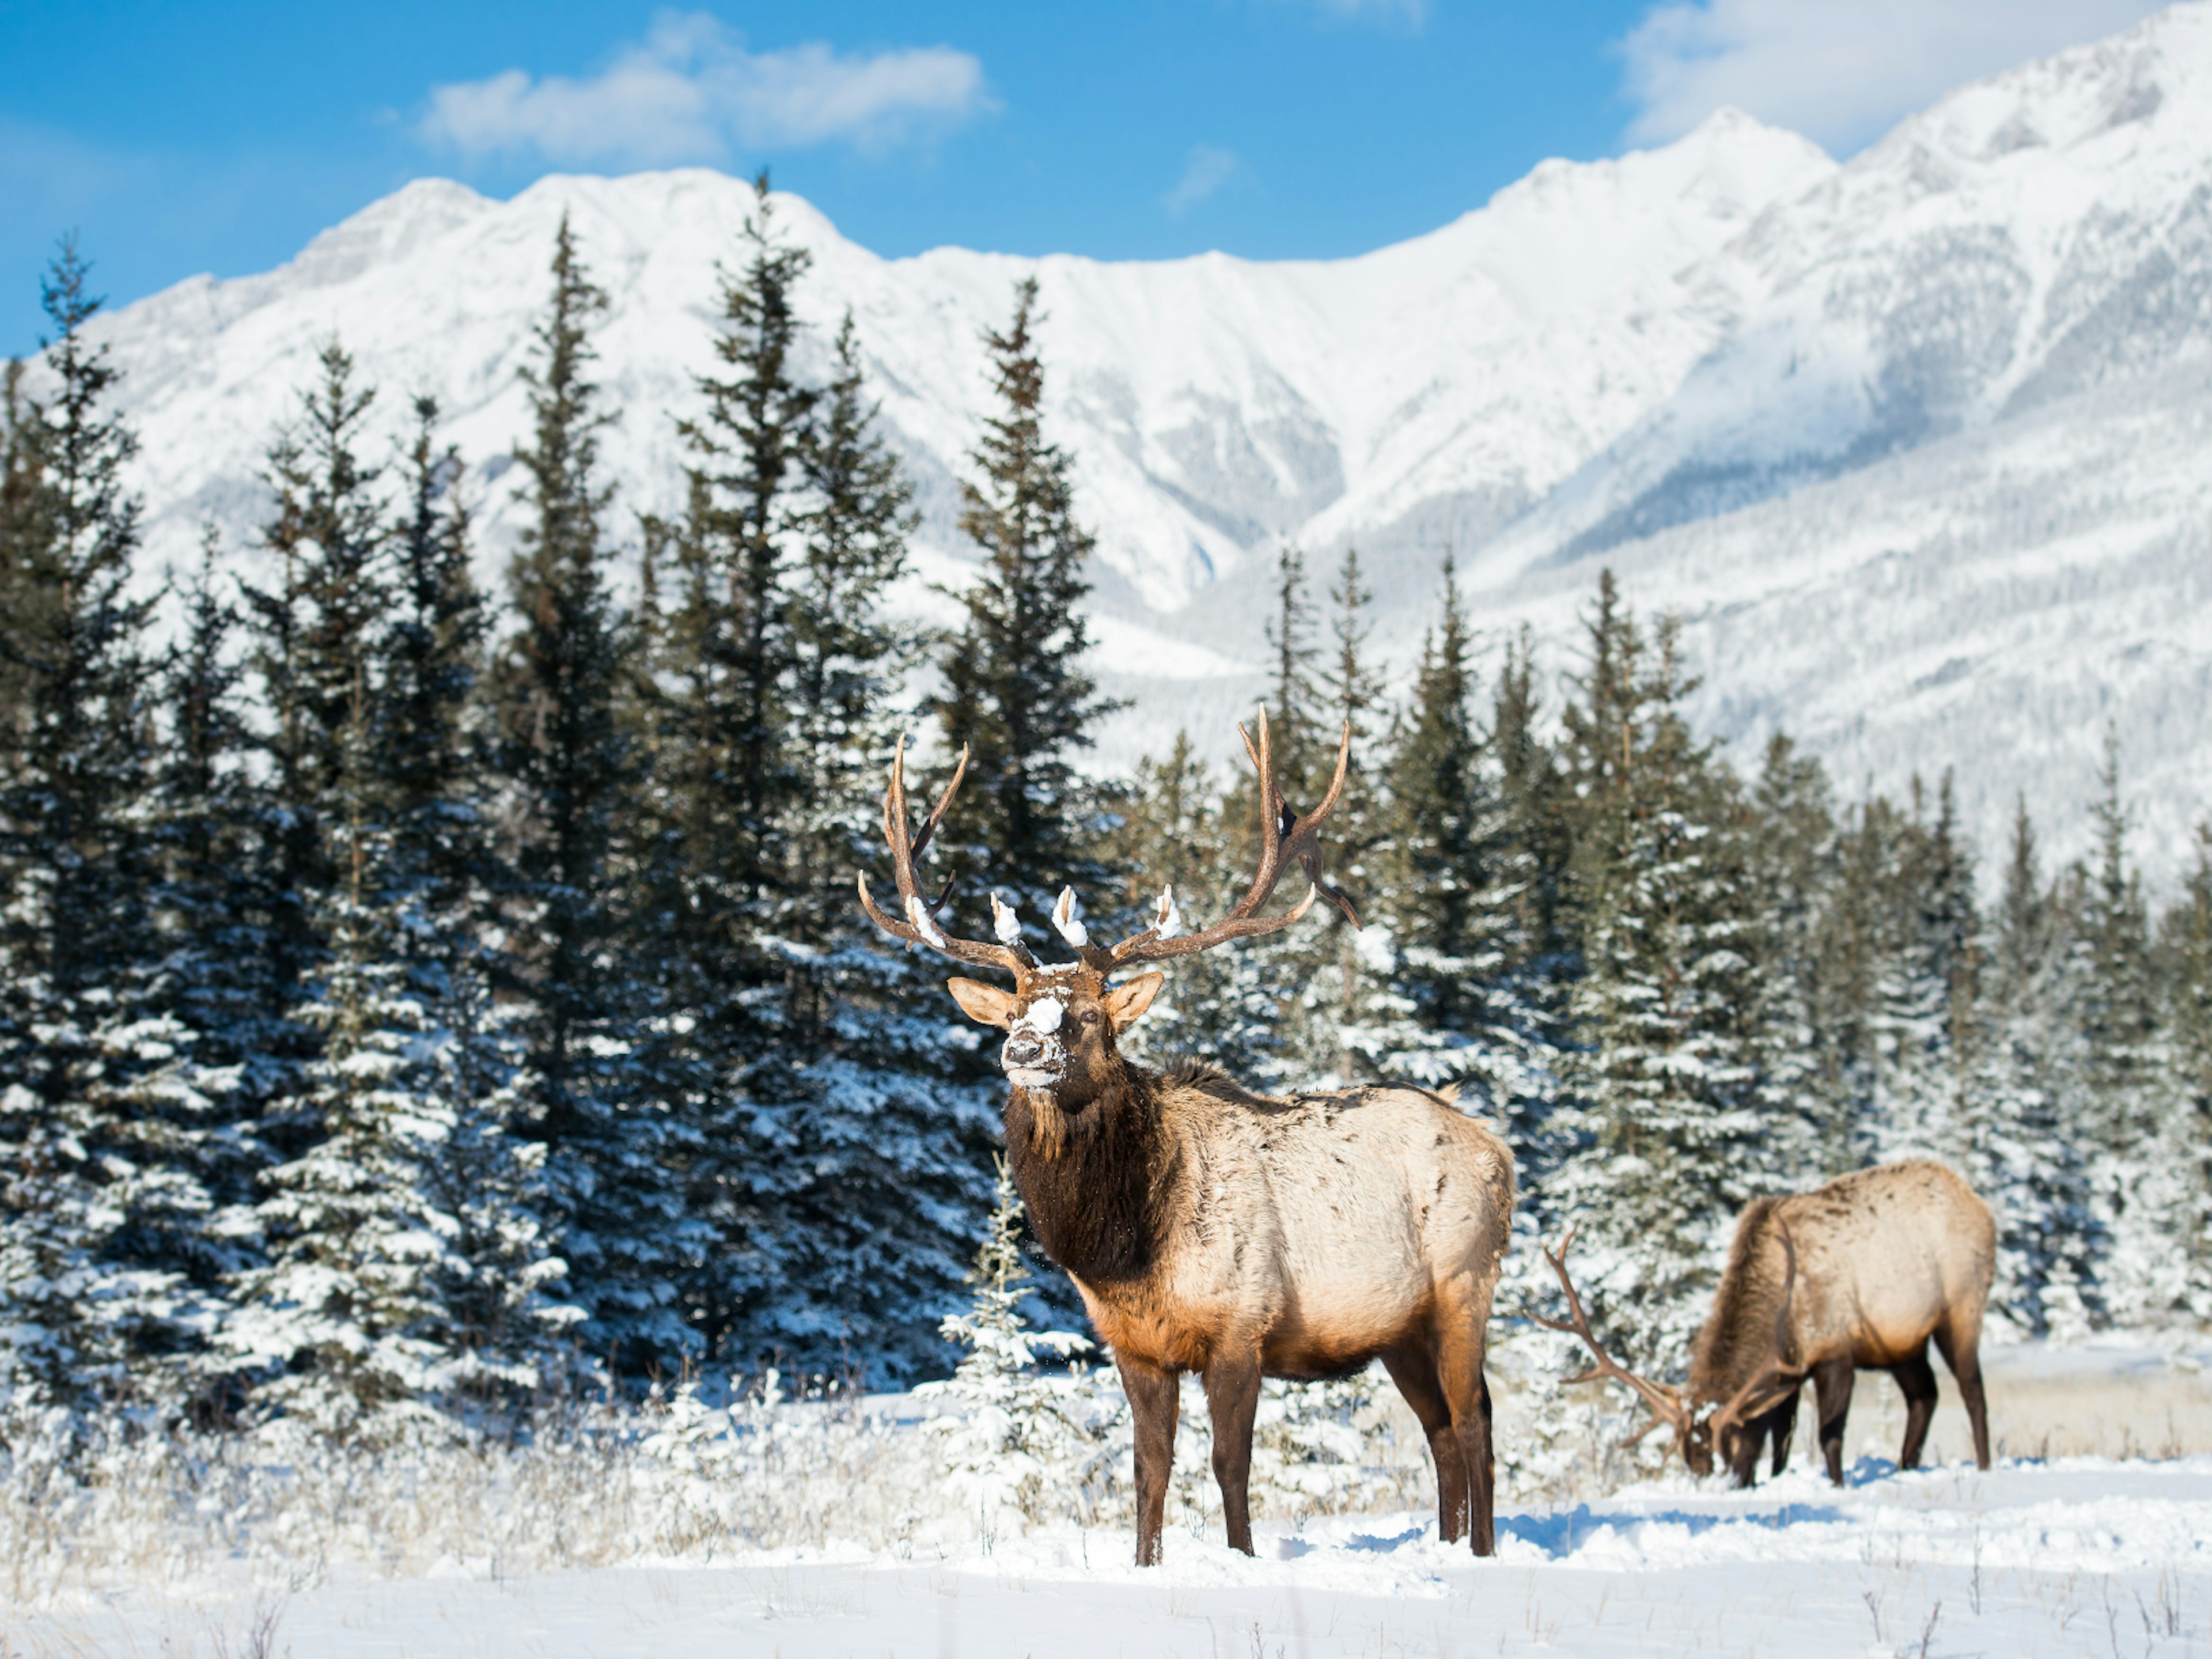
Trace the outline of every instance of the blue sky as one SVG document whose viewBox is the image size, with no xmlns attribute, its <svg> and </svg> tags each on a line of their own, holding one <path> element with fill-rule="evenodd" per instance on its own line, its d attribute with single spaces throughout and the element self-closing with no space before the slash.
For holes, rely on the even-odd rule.
<svg viewBox="0 0 2212 1659">
<path fill-rule="evenodd" d="M 120 304 L 201 270 L 234 276 L 279 264 L 319 231 L 416 176 L 447 175 L 504 196 L 549 171 L 617 172 L 690 161 L 772 175 L 823 207 L 850 237 L 887 254 L 942 245 L 1150 258 L 1218 248 L 1255 258 L 1352 254 L 1446 223 L 1549 155 L 1593 158 L 1674 136 L 1727 102 L 1848 153 L 1948 86 L 2123 26 L 2154 8 L 2136 0 L 1130 0 L 1109 6 L 820 0 L 805 6 L 426 3 L 335 6 L 229 0 L 0 0 L 0 354 L 30 349 L 40 334 L 37 276 L 62 232 L 76 231 L 102 290 Z"/>
</svg>

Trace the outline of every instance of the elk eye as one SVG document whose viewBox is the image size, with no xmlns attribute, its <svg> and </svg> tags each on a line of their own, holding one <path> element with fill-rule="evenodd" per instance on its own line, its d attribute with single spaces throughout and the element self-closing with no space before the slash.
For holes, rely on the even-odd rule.
<svg viewBox="0 0 2212 1659">
<path fill-rule="evenodd" d="M 1086 1009 L 1079 1016 L 1079 1022 L 1085 1025 L 1094 1025 L 1098 1023 L 1100 1016 L 1096 1009 Z"/>
</svg>

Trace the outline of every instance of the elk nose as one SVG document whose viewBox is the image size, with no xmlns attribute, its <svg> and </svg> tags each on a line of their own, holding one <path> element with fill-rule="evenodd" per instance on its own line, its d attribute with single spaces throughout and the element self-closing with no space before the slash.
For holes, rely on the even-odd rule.
<svg viewBox="0 0 2212 1659">
<path fill-rule="evenodd" d="M 1032 1067 L 1043 1054 L 1043 1044 L 1038 1037 L 1028 1035 L 1018 1035 L 1009 1038 L 1004 1046 L 1003 1055 L 1005 1064 L 1017 1067 Z"/>
</svg>

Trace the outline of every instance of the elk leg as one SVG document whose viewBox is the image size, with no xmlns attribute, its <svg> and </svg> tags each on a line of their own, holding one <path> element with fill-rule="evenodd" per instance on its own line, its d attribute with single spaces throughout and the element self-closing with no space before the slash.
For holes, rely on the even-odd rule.
<svg viewBox="0 0 2212 1659">
<path fill-rule="evenodd" d="M 1493 1511 L 1494 1470 L 1492 1434 L 1492 1407 L 1484 1372 L 1486 1304 L 1479 1310 L 1462 1310 L 1460 1318 L 1439 1320 L 1437 1337 L 1438 1377 L 1450 1413 L 1468 1480 L 1470 1544 L 1474 1555 L 1486 1557 L 1495 1553 Z"/>
<path fill-rule="evenodd" d="M 1891 1370 L 1907 1403 L 1907 1422 L 1899 1466 L 1901 1471 L 1917 1468 L 1938 1395 L 1938 1386 L 1923 1346 L 1920 1352 Z"/>
<path fill-rule="evenodd" d="M 1824 1362 L 1814 1368 L 1819 1440 L 1832 1484 L 1844 1485 L 1842 1455 L 1845 1425 L 1850 1402 L 1855 1375 L 1852 1363 L 1848 1356 Z"/>
<path fill-rule="evenodd" d="M 1202 1374 L 1212 1426 L 1212 1468 L 1222 1497 L 1229 1547 L 1249 1555 L 1254 1554 L 1249 1519 L 1249 1479 L 1253 1435 L 1261 1378 L 1260 1359 L 1256 1349 L 1218 1355 Z"/>
<path fill-rule="evenodd" d="M 1170 1475 L 1179 1407 L 1178 1381 L 1173 1373 L 1146 1360 L 1116 1352 L 1115 1358 L 1132 1414 L 1134 1442 L 1133 1458 L 1137 1505 L 1136 1565 L 1159 1565 L 1165 1497 Z"/>
<path fill-rule="evenodd" d="M 1439 1538 L 1444 1543 L 1457 1542 L 1468 1529 L 1468 1488 L 1465 1465 L 1431 1355 L 1423 1347 L 1409 1344 L 1382 1356 L 1387 1370 L 1423 1428 L 1436 1469 L 1439 1508 Z"/>
<path fill-rule="evenodd" d="M 1957 1382 L 1972 1429 L 1977 1466 L 1986 1472 L 1991 1466 L 1985 1397 L 1978 1358 L 1980 1309 L 1976 1308 L 1970 1323 L 1962 1319 L 1938 1325 L 1935 1334 L 1937 1346 Z"/>
<path fill-rule="evenodd" d="M 1772 1437 L 1771 1478 L 1778 1478 L 1785 1473 L 1793 1441 L 1799 1402 L 1799 1392 L 1794 1391 L 1788 1398 L 1774 1408 L 1768 1417 L 1768 1425 Z"/>
</svg>

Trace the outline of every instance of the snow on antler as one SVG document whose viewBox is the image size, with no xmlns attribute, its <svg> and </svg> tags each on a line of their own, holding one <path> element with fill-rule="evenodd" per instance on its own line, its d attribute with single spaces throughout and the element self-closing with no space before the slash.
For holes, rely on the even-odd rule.
<svg viewBox="0 0 2212 1659">
<path fill-rule="evenodd" d="M 1011 945 L 1020 941 L 1021 928 L 1017 908 L 1002 902 L 994 891 L 989 896 L 993 912 L 994 936 L 1002 943 Z"/>
<path fill-rule="evenodd" d="M 1080 951 L 1090 943 L 1087 930 L 1080 920 L 1081 909 L 1080 902 L 1072 887 L 1064 887 L 1052 913 L 1052 921 L 1055 929 L 1069 945 Z"/>
<path fill-rule="evenodd" d="M 908 920 L 925 941 L 940 951 L 948 949 L 945 937 L 937 927 L 921 897 L 915 895 L 908 898 L 906 907 Z"/>
<path fill-rule="evenodd" d="M 1183 930 L 1183 922 L 1173 895 L 1171 884 L 1165 884 L 1158 902 L 1152 931 L 1158 939 L 1166 939 L 1180 936 Z"/>
</svg>

